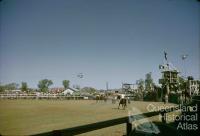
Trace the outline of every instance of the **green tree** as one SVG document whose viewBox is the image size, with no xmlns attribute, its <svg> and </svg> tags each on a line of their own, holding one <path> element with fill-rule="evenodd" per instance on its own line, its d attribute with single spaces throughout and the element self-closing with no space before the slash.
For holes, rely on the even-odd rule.
<svg viewBox="0 0 200 136">
<path fill-rule="evenodd" d="M 21 85 L 21 90 L 25 92 L 29 91 L 28 90 L 28 86 L 26 82 L 22 82 Z"/>
<path fill-rule="evenodd" d="M 181 90 L 181 91 L 185 90 L 186 85 L 186 81 L 183 77 L 179 76 L 178 78 L 179 84 L 179 90 Z"/>
<path fill-rule="evenodd" d="M 0 92 L 4 92 L 5 91 L 5 87 L 4 86 L 0 84 Z"/>
<path fill-rule="evenodd" d="M 0 84 L 0 92 L 2 92 L 6 90 L 14 90 L 18 89 L 19 84 L 15 83 L 11 83 L 4 85 Z"/>
<path fill-rule="evenodd" d="M 92 94 L 96 92 L 96 89 L 91 87 L 85 87 L 81 89 L 81 92 L 83 92 L 87 93 Z"/>
<path fill-rule="evenodd" d="M 136 83 L 138 87 L 139 90 L 143 91 L 144 89 L 144 80 L 142 79 L 140 79 L 136 81 Z"/>
<path fill-rule="evenodd" d="M 63 85 L 65 90 L 70 87 L 69 86 L 70 81 L 68 80 L 63 80 Z"/>
<path fill-rule="evenodd" d="M 144 95 L 144 80 L 142 79 L 140 79 L 136 81 L 137 89 L 138 90 L 136 94 L 134 95 L 136 96 L 135 100 L 142 100 Z"/>
<path fill-rule="evenodd" d="M 52 80 L 44 79 L 42 80 L 40 80 L 38 84 L 38 88 L 39 88 L 41 92 L 47 92 L 48 91 L 48 87 L 53 84 Z"/>
<path fill-rule="evenodd" d="M 152 72 L 146 74 L 145 85 L 145 90 L 148 92 L 150 92 L 152 89 L 154 85 L 151 73 Z"/>
<path fill-rule="evenodd" d="M 15 83 L 9 83 L 11 84 L 6 84 L 5 86 L 5 90 L 16 90 L 18 88 L 19 84 Z"/>
</svg>

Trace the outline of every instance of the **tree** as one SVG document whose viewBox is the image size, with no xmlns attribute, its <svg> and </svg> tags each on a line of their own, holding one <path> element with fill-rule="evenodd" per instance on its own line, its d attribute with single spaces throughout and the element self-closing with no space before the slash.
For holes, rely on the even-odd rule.
<svg viewBox="0 0 200 136">
<path fill-rule="evenodd" d="M 47 92 L 48 91 L 48 87 L 53 84 L 52 80 L 44 79 L 39 81 L 38 88 L 39 88 L 41 92 Z"/>
<path fill-rule="evenodd" d="M 69 86 L 70 81 L 68 80 L 63 80 L 63 85 L 65 90 L 70 87 Z"/>
<path fill-rule="evenodd" d="M 186 80 L 182 77 L 179 76 L 178 78 L 179 84 L 179 90 L 181 90 L 181 91 L 185 90 L 186 86 Z"/>
<path fill-rule="evenodd" d="M 138 90 L 136 94 L 135 95 L 135 100 L 142 100 L 144 95 L 144 80 L 142 79 L 140 79 L 136 81 L 137 89 Z"/>
<path fill-rule="evenodd" d="M 4 86 L 0 84 L 0 92 L 4 92 L 5 91 L 5 87 Z"/>
<path fill-rule="evenodd" d="M 139 90 L 143 91 L 144 89 L 144 80 L 142 79 L 140 79 L 136 81 L 136 83 L 138 87 Z"/>
<path fill-rule="evenodd" d="M 146 74 L 145 85 L 145 90 L 148 92 L 152 90 L 154 84 L 153 81 L 151 74 L 151 72 Z"/>
<path fill-rule="evenodd" d="M 2 92 L 6 90 L 16 90 L 17 89 L 19 85 L 16 83 L 11 83 L 4 85 L 0 84 L 0 92 Z"/>
<path fill-rule="evenodd" d="M 92 94 L 96 92 L 96 89 L 91 87 L 85 87 L 81 89 L 81 92 Z"/>
<path fill-rule="evenodd" d="M 187 79 L 190 80 L 194 80 L 193 76 L 188 76 Z"/>
<path fill-rule="evenodd" d="M 21 91 L 27 92 L 28 90 L 28 86 L 26 82 L 22 82 L 21 85 Z"/>
<path fill-rule="evenodd" d="M 5 87 L 6 90 L 16 90 L 18 88 L 19 84 L 15 83 L 9 83 L 11 84 L 6 84 Z"/>
</svg>

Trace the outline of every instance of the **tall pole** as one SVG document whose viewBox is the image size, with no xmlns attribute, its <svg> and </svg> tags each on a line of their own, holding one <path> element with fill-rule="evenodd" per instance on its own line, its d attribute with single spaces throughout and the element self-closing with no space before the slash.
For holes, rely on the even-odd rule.
<svg viewBox="0 0 200 136">
<path fill-rule="evenodd" d="M 184 55 L 181 56 L 181 57 L 183 61 L 183 65 L 184 75 L 182 75 L 186 78 L 187 78 L 186 65 L 186 58 L 189 56 L 186 54 Z"/>
<path fill-rule="evenodd" d="M 106 82 L 106 90 L 108 93 L 108 82 Z"/>
<path fill-rule="evenodd" d="M 79 82 L 79 89 L 81 89 L 81 78 L 82 80 L 84 76 L 83 73 L 78 73 L 77 78 L 78 76 Z"/>
<path fill-rule="evenodd" d="M 184 69 L 184 76 L 187 81 L 187 74 L 186 69 L 186 65 L 185 61 L 188 56 L 187 54 L 183 55 L 182 56 L 183 63 L 184 67 L 183 65 Z M 185 81 L 184 85 L 185 89 L 184 88 L 185 93 L 184 91 L 185 102 L 186 104 L 186 98 L 187 86 Z"/>
</svg>

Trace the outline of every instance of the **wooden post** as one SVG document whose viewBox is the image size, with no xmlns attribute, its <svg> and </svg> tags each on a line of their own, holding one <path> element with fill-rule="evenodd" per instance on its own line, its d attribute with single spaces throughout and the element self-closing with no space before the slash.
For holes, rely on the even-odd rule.
<svg viewBox="0 0 200 136">
<path fill-rule="evenodd" d="M 129 122 L 129 120 L 126 124 L 126 130 L 127 136 L 129 136 L 130 132 L 131 134 L 132 128 L 132 123 Z"/>
</svg>

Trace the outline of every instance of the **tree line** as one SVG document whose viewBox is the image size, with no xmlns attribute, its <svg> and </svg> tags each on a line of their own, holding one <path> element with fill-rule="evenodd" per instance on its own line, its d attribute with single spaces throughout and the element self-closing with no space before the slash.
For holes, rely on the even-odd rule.
<svg viewBox="0 0 200 136">
<path fill-rule="evenodd" d="M 24 92 L 32 91 L 34 89 L 29 88 L 27 82 L 21 82 L 21 87 L 20 85 L 16 83 L 12 83 L 4 85 L 0 84 L 0 92 L 4 92 L 6 90 L 15 90 L 19 89 Z M 151 90 L 152 86 L 153 85 L 154 85 L 153 79 L 152 78 L 151 73 L 147 73 L 146 75 L 146 79 L 145 80 L 141 79 L 137 80 L 136 83 L 138 85 L 138 89 L 142 92 L 145 89 L 147 92 Z M 39 91 L 42 92 L 48 92 L 49 87 L 52 85 L 53 85 L 53 81 L 48 79 L 43 79 L 39 81 L 37 86 L 38 86 Z M 89 87 L 85 87 L 80 90 L 84 91 L 89 92 L 95 92 L 96 90 L 95 88 Z M 65 90 L 68 88 L 69 88 L 70 82 L 69 80 L 63 80 L 62 83 Z M 81 89 L 79 88 L 78 88 L 76 89 Z"/>
<path fill-rule="evenodd" d="M 0 92 L 5 92 L 5 90 L 15 90 L 19 89 L 24 92 L 28 92 L 27 93 L 35 91 L 34 89 L 28 87 L 28 86 L 27 82 L 21 82 L 21 87 L 20 85 L 16 83 L 12 83 L 4 85 L 0 84 Z M 46 93 L 47 92 L 48 92 L 50 86 L 53 85 L 53 81 L 48 79 L 44 79 L 39 81 L 37 87 L 38 85 L 38 89 L 37 91 Z M 75 88 L 77 89 L 83 93 L 87 93 L 92 94 L 96 92 L 97 90 L 95 88 L 91 87 L 82 87 L 84 88 L 79 89 L 81 88 Z M 62 83 L 63 87 L 65 90 L 69 88 L 70 84 L 70 81 L 68 80 L 63 80 Z"/>
<path fill-rule="evenodd" d="M 27 82 L 21 82 L 21 87 L 19 87 L 20 85 L 16 83 L 11 83 L 4 85 L 0 84 L 0 92 L 4 92 L 6 90 L 15 90 L 19 89 L 24 92 L 32 91 L 34 89 L 29 88 Z M 42 79 L 44 80 L 40 80 L 38 83 L 38 88 L 40 92 L 48 92 L 49 87 L 52 85 L 53 85 L 53 81 L 48 79 Z M 68 80 L 63 80 L 63 86 L 65 90 L 68 88 L 69 88 L 70 81 Z"/>
</svg>

